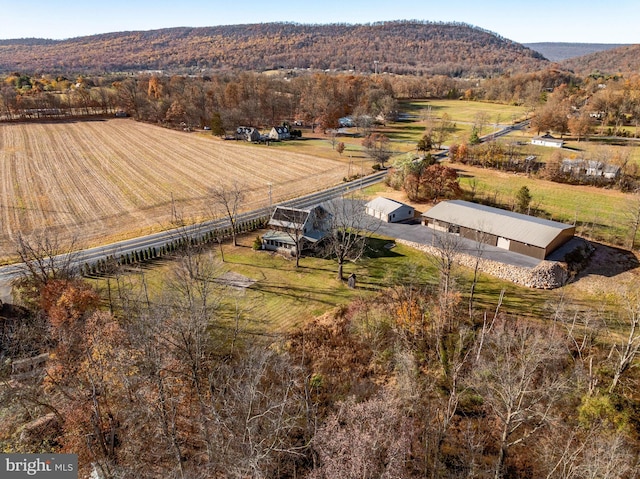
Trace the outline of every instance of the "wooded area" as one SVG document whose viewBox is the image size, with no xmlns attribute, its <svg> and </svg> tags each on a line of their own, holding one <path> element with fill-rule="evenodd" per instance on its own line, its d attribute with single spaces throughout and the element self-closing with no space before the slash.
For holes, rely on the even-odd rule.
<svg viewBox="0 0 640 479">
<path fill-rule="evenodd" d="M 542 69 L 548 62 L 539 54 L 493 33 L 461 23 L 438 23 L 414 21 L 398 21 L 355 25 L 341 24 L 319 25 L 305 25 L 290 23 L 269 23 L 198 28 L 181 28 L 104 34 L 59 41 L 0 41 L 0 72 L 21 71 L 44 71 L 52 73 L 102 73 L 127 71 L 164 70 L 173 73 L 210 73 L 215 71 L 288 69 L 339 70 L 375 73 L 374 62 L 379 65 L 378 73 L 463 75 L 472 74 L 484 76 L 507 71 L 528 71 Z"/>
<path fill-rule="evenodd" d="M 637 291 L 632 284 L 621 291 L 615 317 L 561 299 L 550 303 L 541 322 L 503 312 L 502 295 L 486 308 L 466 289 L 470 284 L 454 263 L 459 246 L 449 241 L 439 243 L 432 269 L 410 264 L 387 272 L 386 286 L 278 338 L 256 336 L 253 324 L 261 306 L 228 300 L 239 292 L 218 279 L 223 269 L 215 252 L 205 247 L 188 247 L 175 256 L 163 282 L 151 292 L 142 275 L 114 270 L 104 281 L 101 293 L 62 265 L 25 276 L 18 285 L 25 311 L 3 318 L 3 354 L 18 358 L 48 351 L 48 359 L 28 373 L 11 374 L 11 362 L 3 362 L 1 444 L 12 452 L 71 451 L 79 454 L 82 475 L 95 468 L 105 477 L 300 477 L 317 478 L 396 477 L 563 478 L 592 477 L 637 478 L 638 469 L 637 355 L 640 349 Z M 25 259 L 43 261 L 53 250 L 24 242 Z"/>
</svg>

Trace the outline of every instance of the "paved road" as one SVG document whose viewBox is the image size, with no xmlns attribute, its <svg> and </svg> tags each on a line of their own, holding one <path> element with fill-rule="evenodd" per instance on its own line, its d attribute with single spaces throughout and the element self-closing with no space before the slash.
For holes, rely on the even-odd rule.
<svg viewBox="0 0 640 479">
<path fill-rule="evenodd" d="M 229 221 L 225 218 L 169 230 L 154 234 L 71 253 L 73 266 L 80 267 L 84 264 L 93 264 L 110 256 L 118 257 L 124 255 L 154 247 L 158 250 L 177 239 L 201 237 L 210 231 L 229 227 Z M 311 207 L 380 182 L 386 176 L 386 171 L 381 171 L 354 181 L 337 185 L 328 189 L 284 202 L 279 204 L 300 208 Z M 10 283 L 24 272 L 24 264 L 16 264 L 7 266 L 0 267 L 0 300 L 10 302 L 12 299 L 10 295 Z M 264 217 L 269 215 L 269 207 L 240 214 L 237 222 L 243 222 Z M 61 262 L 67 260 L 67 255 L 62 255 L 57 259 Z"/>
</svg>

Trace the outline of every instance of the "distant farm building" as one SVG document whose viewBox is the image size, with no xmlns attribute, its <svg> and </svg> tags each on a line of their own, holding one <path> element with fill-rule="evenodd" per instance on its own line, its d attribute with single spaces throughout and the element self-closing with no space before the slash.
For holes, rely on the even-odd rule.
<svg viewBox="0 0 640 479">
<path fill-rule="evenodd" d="M 388 223 L 407 221 L 414 218 L 415 211 L 413 207 L 397 201 L 383 197 L 378 197 L 366 203 L 365 210 L 367 214 Z"/>
<path fill-rule="evenodd" d="M 327 236 L 330 230 L 331 214 L 320 206 L 309 209 L 300 209 L 282 206 L 277 206 L 268 223 L 269 230 L 262 236 L 262 243 L 263 249 L 275 251 L 284 249 L 294 255 L 299 244 L 301 251 L 314 246 Z"/>
<path fill-rule="evenodd" d="M 575 233 L 575 226 L 570 225 L 460 200 L 453 200 L 439 203 L 422 215 L 424 224 L 436 230 L 457 234 L 466 238 L 539 259 L 544 259 L 552 252 L 572 238 Z"/>
<path fill-rule="evenodd" d="M 603 178 L 609 180 L 614 180 L 619 177 L 621 170 L 620 166 L 609 164 L 595 160 L 573 159 L 563 159 L 561 165 L 561 171 L 577 178 L 584 177 Z"/>
<path fill-rule="evenodd" d="M 242 140 L 252 142 L 256 142 L 260 141 L 261 137 L 260 132 L 256 128 L 252 127 L 239 126 L 236 130 L 235 136 L 236 140 Z"/>
<path fill-rule="evenodd" d="M 283 126 L 274 126 L 268 135 L 269 139 L 282 141 L 283 140 L 287 140 L 291 138 L 290 132 L 288 128 Z"/>
<path fill-rule="evenodd" d="M 536 136 L 531 140 L 531 144 L 540 146 L 560 148 L 564 146 L 564 140 L 556 138 L 549 134 L 544 134 L 546 135 Z"/>
</svg>

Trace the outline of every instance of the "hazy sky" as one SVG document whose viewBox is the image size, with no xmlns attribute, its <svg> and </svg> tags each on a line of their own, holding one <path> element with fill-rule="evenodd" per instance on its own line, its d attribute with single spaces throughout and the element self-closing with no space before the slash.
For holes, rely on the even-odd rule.
<svg viewBox="0 0 640 479">
<path fill-rule="evenodd" d="M 100 0 L 96 1 L 48 0 L 0 0 L 0 39 L 32 37 L 61 39 L 107 32 L 154 29 L 181 26 L 205 26 L 282 21 L 304 23 L 365 23 L 378 21 L 408 19 L 465 22 L 497 33 L 506 38 L 523 43 L 548 41 L 598 43 L 640 43 L 640 0 L 540 0 L 536 1 L 476 0 L 288 0 L 284 1 L 228 0 Z"/>
</svg>

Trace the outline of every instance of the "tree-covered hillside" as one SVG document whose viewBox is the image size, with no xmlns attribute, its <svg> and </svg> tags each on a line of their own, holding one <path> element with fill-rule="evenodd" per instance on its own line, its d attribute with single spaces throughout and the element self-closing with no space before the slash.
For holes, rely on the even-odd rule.
<svg viewBox="0 0 640 479">
<path fill-rule="evenodd" d="M 521 45 L 479 28 L 460 23 L 437 23 L 414 21 L 397 21 L 355 25 L 345 24 L 315 25 L 275 23 L 192 28 L 174 28 L 158 30 L 114 33 L 75 38 L 59 41 L 15 40 L 0 42 L 0 71 L 85 72 L 160 70 L 191 72 L 227 69 L 258 70 L 280 68 L 340 69 L 372 72 L 417 73 L 435 73 L 455 76 L 468 75 L 486 75 L 505 72 L 542 69 L 547 62 L 541 55 Z"/>
</svg>

